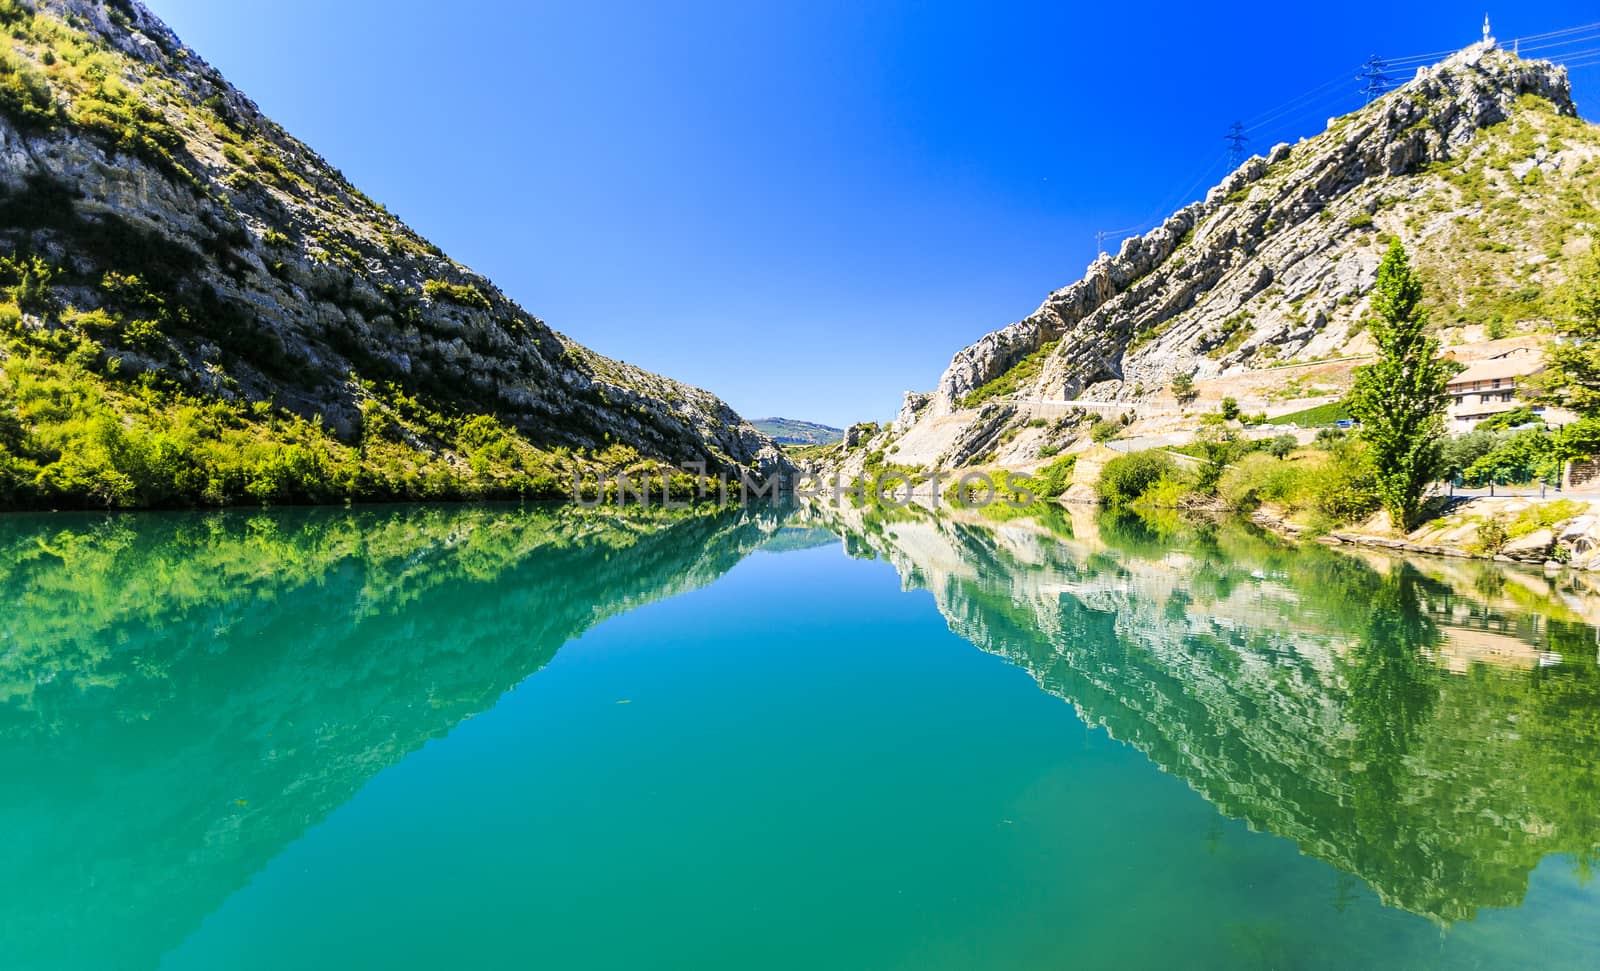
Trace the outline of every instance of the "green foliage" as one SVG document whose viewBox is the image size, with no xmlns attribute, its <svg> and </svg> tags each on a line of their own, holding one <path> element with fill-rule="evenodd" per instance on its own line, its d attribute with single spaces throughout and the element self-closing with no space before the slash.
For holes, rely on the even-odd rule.
<svg viewBox="0 0 1600 971">
<path fill-rule="evenodd" d="M 1032 474 L 1035 481 L 1032 491 L 1041 498 L 1052 499 L 1059 498 L 1070 485 L 1077 459 L 1077 454 L 1068 454 L 1059 458 Z"/>
<path fill-rule="evenodd" d="M 1555 438 L 1541 431 L 1530 430 L 1514 434 L 1498 442 L 1493 450 L 1479 457 L 1463 470 L 1463 477 L 1469 485 L 1480 486 L 1492 481 L 1499 483 L 1524 483 L 1536 480 L 1559 482 L 1561 474 L 1562 458 Z"/>
<path fill-rule="evenodd" d="M 1600 455 L 1600 417 L 1584 417 L 1563 427 L 1557 434 L 1558 451 L 1563 459 L 1584 458 Z"/>
<path fill-rule="evenodd" d="M 1453 478 L 1462 474 L 1469 467 L 1494 450 L 1498 442 L 1497 436 L 1483 429 L 1478 430 L 1449 438 L 1443 443 L 1441 455 L 1441 474 L 1446 478 Z"/>
<path fill-rule="evenodd" d="M 1600 246 L 1595 246 L 1569 284 L 1566 317 L 1558 324 L 1560 332 L 1567 340 L 1551 342 L 1546 348 L 1546 366 L 1544 372 L 1529 382 L 1534 400 L 1567 408 L 1585 416 L 1600 415 Z"/>
<path fill-rule="evenodd" d="M 698 481 L 617 445 L 587 458 L 535 447 L 512 428 L 488 415 L 447 416 L 395 388 L 366 387 L 360 437 L 353 443 L 339 440 L 319 422 L 277 410 L 263 402 L 247 405 L 159 390 L 155 381 L 121 385 L 92 370 L 98 355 L 80 352 L 95 345 L 83 340 L 60 351 L 13 339 L 6 348 L 0 388 L 0 501 L 23 507 L 133 507 L 315 502 L 499 498 L 567 498 L 577 478 L 592 496 L 599 475 L 625 471 L 636 479 L 649 475 L 656 495 L 666 480 L 680 499 L 696 493 Z M 98 309 L 73 313 L 74 324 L 90 332 L 135 326 Z"/>
<path fill-rule="evenodd" d="M 1155 450 L 1146 450 L 1121 455 L 1107 462 L 1102 470 L 1096 490 L 1102 502 L 1112 506 L 1126 505 L 1139 499 L 1161 479 L 1172 477 L 1177 465 L 1171 455 Z"/>
<path fill-rule="evenodd" d="M 1091 425 L 1090 432 L 1091 440 L 1098 444 L 1107 442 L 1115 438 L 1122 431 L 1122 425 L 1115 421 L 1103 418 L 1097 420 Z"/>
<path fill-rule="evenodd" d="M 1297 441 L 1294 435 L 1286 433 L 1275 437 L 1267 442 L 1263 448 L 1266 453 L 1276 458 L 1282 459 L 1287 457 L 1297 448 Z"/>
<path fill-rule="evenodd" d="M 465 307 L 486 310 L 492 309 L 489 300 L 474 286 L 469 284 L 459 285 L 440 280 L 430 279 L 424 283 L 424 295 L 434 301 L 450 303 Z"/>
<path fill-rule="evenodd" d="M 1230 508 L 1241 511 L 1249 511 L 1264 502 L 1287 504 L 1301 497 L 1305 489 L 1304 464 L 1286 462 L 1265 453 L 1253 453 L 1246 456 L 1220 477 L 1217 492 Z"/>
<path fill-rule="evenodd" d="M 104 79 L 96 87 L 75 99 L 71 109 L 71 120 L 79 127 L 108 139 L 115 149 L 127 152 L 187 181 L 193 181 L 193 175 L 177 161 L 175 154 L 184 148 L 183 136 L 170 125 L 164 115 L 135 92 L 110 79 Z"/>
<path fill-rule="evenodd" d="M 1377 476 L 1365 450 L 1354 443 L 1347 442 L 1332 451 L 1319 463 L 1308 465 L 1305 471 L 1310 507 L 1318 514 L 1335 523 L 1351 522 L 1366 517 L 1378 509 L 1382 502 Z"/>
<path fill-rule="evenodd" d="M 50 128 L 60 120 L 60 110 L 47 80 L 16 54 L 4 47 L 0 47 L 0 112 L 24 131 L 36 131 Z"/>
<path fill-rule="evenodd" d="M 1057 340 L 1045 343 L 1004 372 L 987 382 L 964 397 L 961 404 L 965 408 L 975 407 L 990 399 L 1015 393 L 1036 377 L 1043 369 L 1045 363 L 1061 342 Z"/>
<path fill-rule="evenodd" d="M 1379 493 L 1397 528 L 1408 531 L 1417 521 L 1424 491 L 1439 473 L 1448 380 L 1458 366 L 1439 358 L 1437 339 L 1426 334 L 1427 315 L 1422 307 L 1423 289 L 1399 240 L 1394 240 L 1380 265 L 1371 300 L 1376 316 L 1370 327 L 1380 356 L 1375 363 L 1358 369 L 1347 400 L 1350 413 L 1361 425 L 1361 437 L 1368 447 Z"/>
<path fill-rule="evenodd" d="M 1201 463 L 1195 475 L 1195 487 L 1197 491 L 1209 495 L 1215 494 L 1221 478 L 1228 465 L 1245 450 L 1246 444 L 1241 442 L 1237 434 L 1220 421 L 1206 421 L 1198 428 L 1191 446 L 1191 452 L 1201 459 Z"/>
<path fill-rule="evenodd" d="M 46 313 L 54 308 L 54 300 L 50 289 L 57 272 L 38 256 L 20 256 L 0 257 L 0 284 L 13 302 L 24 312 L 37 313 Z"/>
<path fill-rule="evenodd" d="M 1222 399 L 1219 406 L 1219 415 L 1225 420 L 1231 421 L 1236 420 L 1240 417 L 1241 411 L 1238 400 L 1230 396 Z"/>
<path fill-rule="evenodd" d="M 1501 431 L 1525 425 L 1534 425 L 1543 426 L 1543 419 L 1529 408 L 1525 407 L 1518 407 L 1509 411 L 1498 414 L 1477 424 L 1476 430 L 1489 431 Z"/>
<path fill-rule="evenodd" d="M 1175 398 L 1181 403 L 1186 404 L 1194 400 L 1197 395 L 1192 374 L 1182 373 L 1174 377 L 1170 385 L 1170 389 Z"/>
</svg>

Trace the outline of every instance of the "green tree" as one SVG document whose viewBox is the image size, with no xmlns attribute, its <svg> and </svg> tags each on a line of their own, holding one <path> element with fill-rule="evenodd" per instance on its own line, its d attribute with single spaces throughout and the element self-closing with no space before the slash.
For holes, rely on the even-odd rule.
<svg viewBox="0 0 1600 971">
<path fill-rule="evenodd" d="M 1237 457 L 1240 445 L 1238 435 L 1233 431 L 1217 416 L 1207 416 L 1196 433 L 1193 442 L 1193 450 L 1201 460 L 1196 479 L 1196 487 L 1200 492 L 1210 495 L 1216 494 L 1218 485 L 1229 464 Z"/>
<path fill-rule="evenodd" d="M 1230 396 L 1222 399 L 1219 406 L 1219 413 L 1222 418 L 1229 421 L 1236 420 L 1240 417 L 1241 410 L 1237 399 Z"/>
<path fill-rule="evenodd" d="M 1566 340 L 1553 342 L 1547 346 L 1545 371 L 1528 382 L 1534 401 L 1563 407 L 1587 416 L 1600 415 L 1600 246 L 1596 246 L 1570 282 L 1566 318 L 1557 325 Z"/>
<path fill-rule="evenodd" d="M 1180 373 L 1173 378 L 1170 388 L 1175 398 L 1181 403 L 1186 404 L 1194 400 L 1197 395 L 1192 375 L 1185 373 Z"/>
<path fill-rule="evenodd" d="M 1437 340 L 1425 333 L 1427 314 L 1422 305 L 1423 285 L 1411 268 L 1404 248 L 1396 238 L 1380 265 L 1372 301 L 1377 316 L 1370 326 L 1380 359 L 1357 370 L 1347 401 L 1348 411 L 1361 425 L 1361 434 L 1375 471 L 1379 497 L 1398 528 L 1407 531 L 1416 525 L 1424 491 L 1440 472 L 1448 380 L 1457 367 L 1439 357 Z"/>
<path fill-rule="evenodd" d="M 1156 450 L 1146 450 L 1118 456 L 1105 464 L 1096 489 L 1102 502 L 1111 506 L 1119 506 L 1136 500 L 1163 478 L 1176 472 L 1176 464 L 1170 456 Z"/>
</svg>

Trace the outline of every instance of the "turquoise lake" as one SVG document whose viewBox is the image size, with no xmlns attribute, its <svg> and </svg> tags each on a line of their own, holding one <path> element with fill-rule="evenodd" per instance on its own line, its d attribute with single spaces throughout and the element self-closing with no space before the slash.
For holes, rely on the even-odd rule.
<svg viewBox="0 0 1600 971">
<path fill-rule="evenodd" d="M 1193 526 L 1078 511 L 1002 521 L 883 510 L 644 512 L 401 506 L 259 512 L 9 516 L 0 521 L 0 958 L 5 969 L 436 968 L 912 969 L 1181 968 L 1595 968 L 1600 960 L 1600 729 L 1599 602 L 1574 583 L 1476 561 L 1399 559 L 1287 544 L 1237 525 Z"/>
</svg>

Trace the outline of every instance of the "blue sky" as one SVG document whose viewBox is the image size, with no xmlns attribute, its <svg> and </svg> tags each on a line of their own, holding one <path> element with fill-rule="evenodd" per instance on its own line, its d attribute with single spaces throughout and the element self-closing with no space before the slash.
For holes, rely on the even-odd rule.
<svg viewBox="0 0 1600 971">
<path fill-rule="evenodd" d="M 1399 57 L 1461 47 L 1477 39 L 1483 5 L 1384 2 L 1322 6 L 1121 2 L 1096 5 L 872 2 L 618 4 L 529 0 L 146 0 L 184 39 L 287 128 L 417 229 L 561 331 L 604 353 L 713 390 L 750 418 L 772 414 L 836 424 L 893 416 L 905 389 L 930 389 L 957 348 L 1032 311 L 1049 291 L 1078 279 L 1095 252 L 1094 233 L 1144 223 L 1199 195 L 1224 174 L 1223 129 L 1236 118 L 1253 124 L 1253 149 L 1316 132 L 1328 117 L 1361 104 L 1353 74 L 1370 53 Z M 1498 37 L 1527 36 L 1600 21 L 1592 0 L 1490 8 Z M 1574 69 L 1574 95 L 1586 117 L 1600 92 L 1600 66 Z M 1600 50 L 1597 29 L 1548 53 Z"/>
</svg>

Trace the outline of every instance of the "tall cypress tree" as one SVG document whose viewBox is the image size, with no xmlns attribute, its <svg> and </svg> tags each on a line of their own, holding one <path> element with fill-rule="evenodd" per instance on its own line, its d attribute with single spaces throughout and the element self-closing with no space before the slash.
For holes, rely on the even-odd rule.
<svg viewBox="0 0 1600 971">
<path fill-rule="evenodd" d="M 1380 355 L 1375 363 L 1358 369 L 1346 403 L 1349 412 L 1361 425 L 1360 436 L 1366 444 L 1376 473 L 1379 496 L 1397 528 L 1408 531 L 1416 525 L 1424 492 L 1441 470 L 1441 449 L 1445 431 L 1444 415 L 1448 404 L 1447 384 L 1457 366 L 1440 358 L 1438 340 L 1425 334 L 1427 314 L 1421 305 L 1423 286 L 1411 268 L 1404 246 L 1395 238 L 1380 265 L 1371 303 L 1376 316 L 1370 327 Z"/>
</svg>

